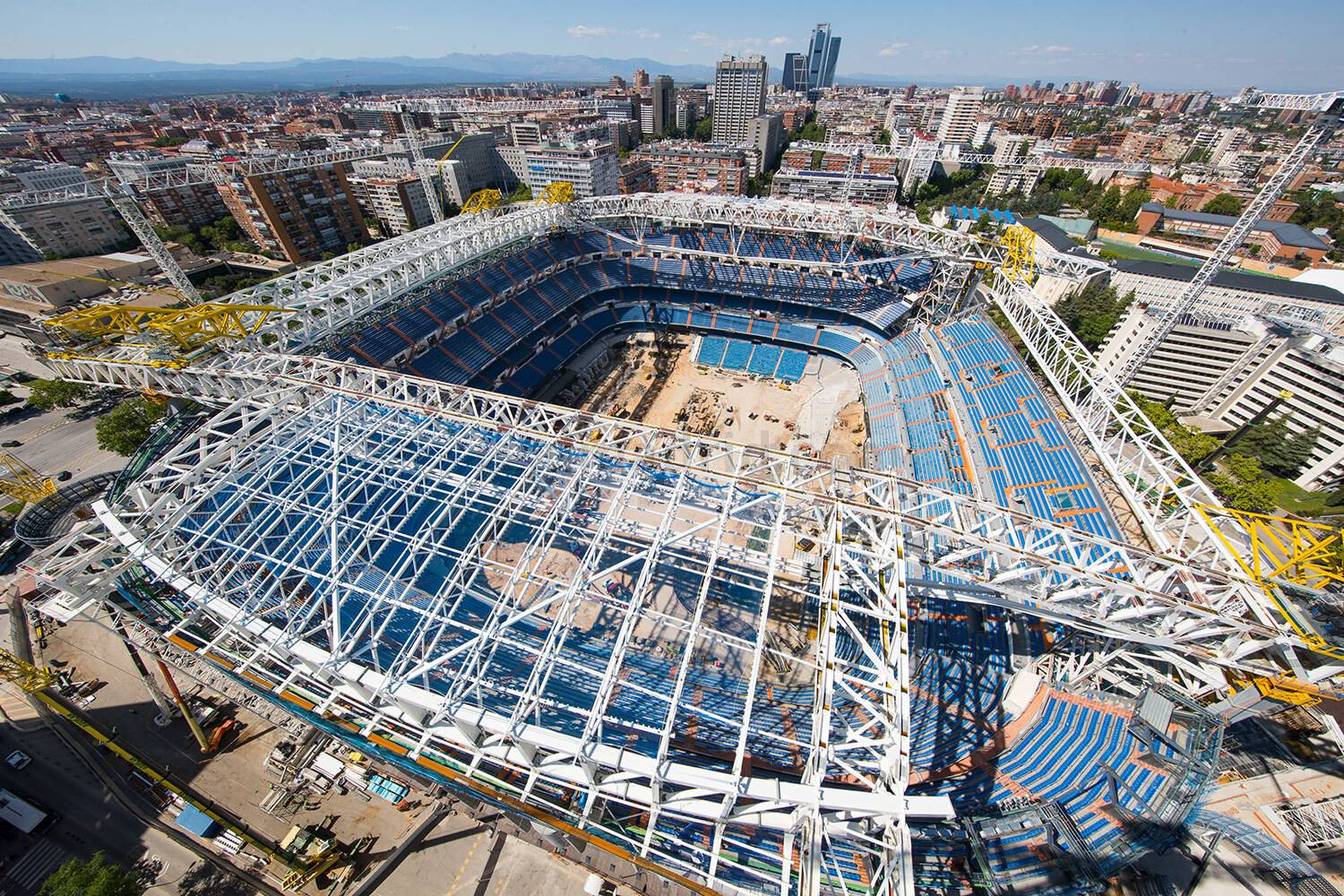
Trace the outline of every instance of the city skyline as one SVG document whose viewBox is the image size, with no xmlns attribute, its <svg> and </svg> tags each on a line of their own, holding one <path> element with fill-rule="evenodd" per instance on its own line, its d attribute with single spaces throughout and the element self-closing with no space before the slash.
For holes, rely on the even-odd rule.
<svg viewBox="0 0 1344 896">
<path fill-rule="evenodd" d="M 1158 89 L 1208 89 L 1228 92 L 1249 84 L 1272 89 L 1326 90 L 1344 80 L 1344 64 L 1330 46 L 1344 30 L 1344 13 L 1333 3 L 1299 1 L 1273 22 L 1254 12 L 1249 4 L 1182 4 L 1176 9 L 1145 0 L 1132 4 L 1127 15 L 1053 2 L 1027 19 L 1003 7 L 977 3 L 959 6 L 955 14 L 931 9 L 916 18 L 855 3 L 833 3 L 823 10 L 799 4 L 726 8 L 693 0 L 673 10 L 640 9 L 609 2 L 586 3 L 581 10 L 536 10 L 509 0 L 480 9 L 446 12 L 419 1 L 387 4 L 374 21 L 367 21 L 368 7 L 341 0 L 323 5 L 323 16 L 312 16 L 304 5 L 277 7 L 246 0 L 223 8 L 187 3 L 189 22 L 182 22 L 182 5 L 105 9 L 89 0 L 75 0 L 56 11 L 29 12 L 0 38 L 0 57 L 16 60 L 100 56 L 214 64 L 320 59 L 437 58 L 451 53 L 498 54 L 513 52 L 549 55 L 651 59 L 671 65 L 712 65 L 723 54 L 761 53 L 779 71 L 786 51 L 804 49 L 810 32 L 819 21 L 828 21 L 845 40 L 837 80 L 874 79 L 997 84 L 1015 81 L 1093 79 L 1137 80 Z M 272 26 L 248 31 L 245 52 L 219 36 L 252 18 Z"/>
</svg>

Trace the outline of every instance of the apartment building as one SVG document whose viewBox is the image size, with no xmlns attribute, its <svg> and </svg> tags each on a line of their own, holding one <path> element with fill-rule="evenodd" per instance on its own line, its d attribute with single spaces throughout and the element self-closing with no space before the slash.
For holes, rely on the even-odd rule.
<svg viewBox="0 0 1344 896">
<path fill-rule="evenodd" d="M 357 202 L 366 218 L 376 220 L 383 236 L 395 236 L 433 223 L 432 209 L 422 181 L 406 159 L 392 158 L 384 160 L 362 160 L 354 162 L 348 180 Z"/>
<path fill-rule="evenodd" d="M 369 235 L 343 164 L 328 164 L 288 171 L 252 175 L 236 174 L 233 179 L 218 186 L 226 206 L 242 228 L 264 252 L 282 255 L 293 264 L 301 264 L 344 253 L 349 245 L 367 243 Z"/>
<path fill-rule="evenodd" d="M 141 204 L 151 222 L 166 227 L 179 226 L 194 229 L 210 224 L 229 214 L 214 183 L 199 183 L 152 190 L 143 192 Z M 142 181 L 157 175 L 179 174 L 185 176 L 187 167 L 192 160 L 186 157 L 144 150 L 137 150 L 111 155 L 107 159 L 108 167 L 122 181 Z"/>
<path fill-rule="evenodd" d="M 773 176 L 771 192 L 772 197 L 813 201 L 841 202 L 857 205 L 884 206 L 897 201 L 900 195 L 900 181 L 898 177 L 889 175 L 802 169 L 798 170 L 782 169 Z"/>
<path fill-rule="evenodd" d="M 534 147 L 501 147 L 498 152 L 508 166 L 536 195 L 552 182 L 563 181 L 572 183 L 577 198 L 618 194 L 620 184 L 620 168 L 617 154 L 610 142 L 588 141 L 581 143 L 568 144 L 553 142 Z"/>
<path fill-rule="evenodd" d="M 631 155 L 631 159 L 647 162 L 651 166 L 656 191 L 687 191 L 734 195 L 744 195 L 752 171 L 747 151 L 744 147 L 714 143 L 700 143 L 689 141 L 661 141 L 645 147 Z"/>
<path fill-rule="evenodd" d="M 752 120 L 765 113 L 765 95 L 768 76 L 768 66 L 763 56 L 753 55 L 740 58 L 727 55 L 719 61 L 716 68 L 712 130 L 713 141 L 717 143 L 740 143 L 749 139 Z"/>
<path fill-rule="evenodd" d="M 983 87 L 958 87 L 949 94 L 937 132 L 938 139 L 946 143 L 963 144 L 971 143 L 974 139 L 979 115 L 985 99 Z"/>
<path fill-rule="evenodd" d="M 104 254 L 130 245 L 133 241 L 109 202 L 103 199 L 76 199 L 66 202 L 0 209 L 0 264 L 19 264 L 55 257 L 62 258 Z M 87 180 L 82 171 L 70 165 L 29 160 L 11 160 L 0 166 L 0 194 L 57 190 L 82 184 Z"/>
</svg>

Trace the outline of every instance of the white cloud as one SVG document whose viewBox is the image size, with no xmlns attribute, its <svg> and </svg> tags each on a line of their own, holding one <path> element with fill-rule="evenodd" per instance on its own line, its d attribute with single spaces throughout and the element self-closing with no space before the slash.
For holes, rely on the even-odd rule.
<svg viewBox="0 0 1344 896">
<path fill-rule="evenodd" d="M 769 39 L 769 44 L 773 46 L 778 46 L 786 44 L 790 42 L 790 38 L 783 36 L 776 36 Z"/>
<path fill-rule="evenodd" d="M 566 29 L 569 36 L 580 39 L 616 37 L 623 36 L 632 37 L 643 40 L 652 40 L 661 38 L 661 32 L 643 28 L 630 30 L 603 26 L 575 25 Z"/>
<path fill-rule="evenodd" d="M 705 46 L 715 48 L 722 52 L 763 51 L 768 44 L 787 43 L 789 38 L 778 37 L 768 40 L 761 37 L 751 37 L 729 38 L 720 36 L 712 33 L 701 31 L 693 34 L 690 39 L 695 42 Z"/>
<path fill-rule="evenodd" d="M 572 37 L 583 39 L 584 38 L 597 38 L 606 37 L 611 34 L 611 29 L 599 26 L 575 25 L 567 28 L 567 33 Z"/>
<path fill-rule="evenodd" d="M 895 56 L 899 54 L 901 50 L 908 48 L 910 44 L 906 42 L 896 42 L 883 46 L 879 51 L 879 56 L 888 57 Z"/>
<path fill-rule="evenodd" d="M 410 31 L 412 30 L 411 26 L 403 24 L 397 24 L 392 26 L 392 29 L 398 31 Z"/>
<path fill-rule="evenodd" d="M 1019 52 L 1025 55 L 1056 55 L 1070 53 L 1074 50 L 1071 46 L 1061 45 L 1032 45 L 1021 48 Z"/>
</svg>

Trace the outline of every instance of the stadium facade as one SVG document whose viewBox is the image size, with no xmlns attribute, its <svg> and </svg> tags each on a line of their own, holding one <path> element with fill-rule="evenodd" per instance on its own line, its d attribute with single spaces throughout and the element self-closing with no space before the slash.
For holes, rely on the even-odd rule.
<svg viewBox="0 0 1344 896">
<path fill-rule="evenodd" d="M 603 198 L 448 221 L 237 294 L 230 301 L 281 307 L 250 338 L 181 357 L 148 340 L 61 346 L 50 361 L 67 378 L 189 397 L 202 410 L 169 419 L 81 526 L 34 565 L 57 616 L 100 602 L 171 652 L 189 652 L 306 722 L 546 831 L 631 857 L 689 891 L 792 893 L 1092 890 L 1148 852 L 1173 844 L 1215 774 L 1221 727 L 1263 698 L 1251 679 L 1317 670 L 1316 649 L 1240 574 L 1215 524 L 1193 508 L 1212 497 L 1126 398 L 1102 401 L 1089 357 L 1031 289 L 1024 267 L 1081 280 L 1091 261 L 923 226 L 906 215 L 781 202 L 664 195 Z M 862 466 L 821 461 L 540 402 L 583 348 L 619 333 L 690 336 L 700 362 L 787 381 L 814 356 L 848 365 L 860 381 L 868 436 Z M 1009 319 L 1041 378 L 975 301 L 979 295 Z"/>
</svg>

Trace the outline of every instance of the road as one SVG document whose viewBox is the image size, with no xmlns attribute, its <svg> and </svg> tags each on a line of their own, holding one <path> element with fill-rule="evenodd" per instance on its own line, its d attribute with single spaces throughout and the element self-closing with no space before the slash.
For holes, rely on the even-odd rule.
<svg viewBox="0 0 1344 896">
<path fill-rule="evenodd" d="M 157 860 L 161 867 L 154 883 L 146 892 L 155 896 L 173 896 L 179 892 L 178 881 L 202 860 L 192 851 L 133 815 L 116 799 L 89 766 L 25 703 L 27 698 L 9 683 L 0 684 L 0 709 L 6 721 L 0 736 L 0 756 L 17 749 L 31 756 L 31 763 L 17 772 L 0 762 L 0 785 L 22 797 L 31 799 L 57 819 L 41 836 L 27 836 L 6 829 L 0 843 L 0 892 L 5 896 L 33 896 L 47 876 L 72 856 L 87 857 L 100 850 L 127 867 L 143 860 Z M 0 601 L 0 643 L 8 647 L 15 635 L 22 639 L 24 629 L 12 630 L 12 604 Z"/>
</svg>

